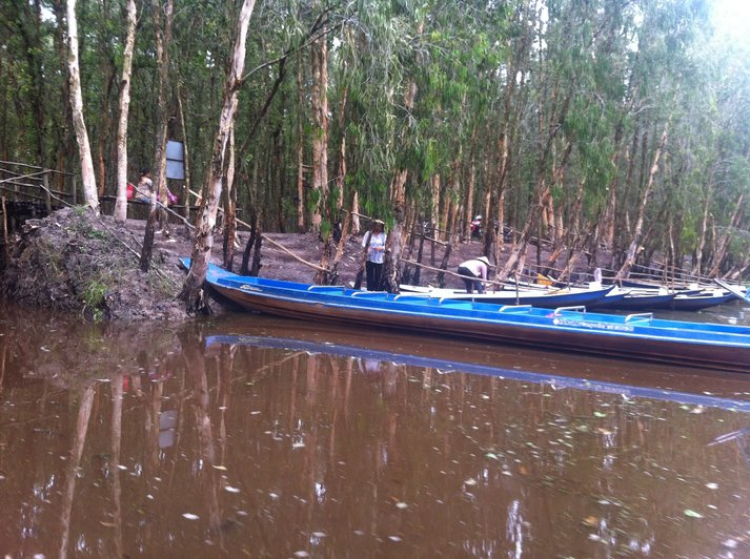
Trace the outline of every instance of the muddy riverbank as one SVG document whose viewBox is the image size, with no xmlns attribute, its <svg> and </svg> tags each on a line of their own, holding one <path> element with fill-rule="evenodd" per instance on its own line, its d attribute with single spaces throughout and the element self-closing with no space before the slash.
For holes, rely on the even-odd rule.
<svg viewBox="0 0 750 559">
<path fill-rule="evenodd" d="M 4 267 L 0 272 L 0 296 L 27 307 L 51 309 L 95 319 L 130 320 L 153 319 L 179 321 L 187 319 L 183 303 L 176 298 L 181 288 L 185 273 L 178 260 L 191 254 L 193 240 L 186 225 L 171 225 L 169 235 L 156 233 L 151 270 L 147 273 L 140 272 L 138 264 L 146 223 L 141 220 L 129 220 L 124 224 L 118 224 L 109 216 L 98 217 L 80 207 L 58 211 L 43 219 L 29 219 L 12 246 Z M 313 283 L 316 270 L 303 262 L 319 265 L 324 243 L 313 233 L 265 233 L 275 243 L 263 242 L 260 277 Z M 346 244 L 344 255 L 338 267 L 339 283 L 346 284 L 354 281 L 361 264 L 361 235 L 351 235 Z M 482 249 L 481 243 L 476 241 L 455 246 L 448 263 L 453 272 L 462 260 L 479 255 Z M 445 249 L 437 244 L 425 252 L 425 263 L 439 266 Z M 239 268 L 249 232 L 239 232 L 239 246 L 235 255 L 235 269 Z M 217 233 L 212 261 L 220 263 L 222 239 Z M 424 270 L 421 283 L 435 282 L 436 273 Z M 458 279 L 448 277 L 449 286 L 459 287 Z M 215 302 L 210 306 L 214 312 L 221 312 L 221 306 Z"/>
</svg>

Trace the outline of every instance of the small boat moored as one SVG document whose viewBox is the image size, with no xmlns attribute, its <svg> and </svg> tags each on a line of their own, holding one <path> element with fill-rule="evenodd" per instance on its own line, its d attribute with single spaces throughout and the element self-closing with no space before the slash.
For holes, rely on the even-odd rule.
<svg viewBox="0 0 750 559">
<path fill-rule="evenodd" d="M 402 293 L 420 294 L 426 297 L 448 300 L 460 300 L 499 305 L 530 305 L 541 308 L 553 309 L 565 306 L 575 306 L 580 305 L 589 306 L 605 298 L 616 287 L 612 286 L 593 288 L 568 288 L 537 290 L 520 289 L 516 291 L 512 290 L 489 291 L 482 294 L 469 294 L 462 290 L 444 289 L 437 288 L 402 285 L 400 287 Z"/>
</svg>

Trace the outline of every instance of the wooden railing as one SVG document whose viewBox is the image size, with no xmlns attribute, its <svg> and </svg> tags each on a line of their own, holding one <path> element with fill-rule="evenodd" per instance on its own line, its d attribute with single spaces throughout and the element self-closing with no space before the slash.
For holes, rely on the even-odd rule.
<svg viewBox="0 0 750 559">
<path fill-rule="evenodd" d="M 55 207 L 77 204 L 77 183 L 75 175 L 68 173 L 27 164 L 14 162 L 0 161 L 0 195 L 10 202 L 28 202 L 46 205 L 47 211 L 51 211 Z"/>
</svg>

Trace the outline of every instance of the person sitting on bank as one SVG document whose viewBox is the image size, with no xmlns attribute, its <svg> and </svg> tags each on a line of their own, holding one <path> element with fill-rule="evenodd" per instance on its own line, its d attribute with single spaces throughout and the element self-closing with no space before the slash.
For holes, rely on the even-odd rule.
<svg viewBox="0 0 750 559">
<path fill-rule="evenodd" d="M 135 187 L 136 191 L 136 198 L 138 201 L 151 204 L 155 201 L 153 186 L 153 182 L 151 178 L 151 170 L 148 168 L 143 168 L 140 173 L 140 177 L 138 182 Z"/>
<path fill-rule="evenodd" d="M 387 237 L 384 231 L 384 222 L 380 220 L 374 220 L 371 231 L 366 232 L 361 245 L 367 249 L 366 265 L 365 263 L 367 291 L 382 291 L 382 273 L 384 262 L 385 246 Z"/>
<path fill-rule="evenodd" d="M 483 282 L 487 280 L 488 274 L 488 270 L 490 263 L 487 257 L 482 256 L 477 258 L 468 260 L 460 264 L 457 271 L 461 275 L 466 287 L 466 292 L 472 294 L 475 290 L 479 294 L 485 293 Z"/>
</svg>

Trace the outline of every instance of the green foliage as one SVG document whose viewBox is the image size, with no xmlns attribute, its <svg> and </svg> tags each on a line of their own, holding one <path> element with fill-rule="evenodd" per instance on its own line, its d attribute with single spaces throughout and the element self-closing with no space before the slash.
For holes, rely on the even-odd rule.
<svg viewBox="0 0 750 559">
<path fill-rule="evenodd" d="M 481 212 L 487 191 L 496 193 L 503 146 L 509 150 L 505 197 L 509 225 L 522 227 L 535 200 L 537 184 L 550 184 L 569 142 L 573 149 L 552 195 L 565 216 L 573 211 L 579 183 L 585 185 L 582 221 L 598 222 L 612 188 L 617 190 L 618 214 L 636 215 L 644 180 L 666 121 L 671 122 L 667 153 L 656 176 L 655 207 L 665 203 L 681 222 L 680 244 L 691 249 L 698 245 L 701 219 L 696 200 L 712 199 L 711 213 L 716 224 L 727 224 L 749 173 L 750 125 L 744 116 L 750 109 L 750 56 L 737 44 L 721 43 L 705 25 L 709 3 L 703 0 L 545 0 L 543 10 L 525 0 L 447 2 L 362 0 L 329 4 L 291 0 L 272 0 L 255 10 L 247 45 L 246 70 L 258 68 L 241 88 L 236 124 L 239 201 L 278 208 L 284 219 L 296 222 L 297 149 L 301 147 L 306 182 L 310 183 L 311 142 L 323 132 L 313 125 L 310 100 L 313 82 L 307 31 L 326 9 L 328 28 L 329 177 L 333 177 L 340 147 L 345 141 L 347 173 L 341 193 L 331 180 L 325 201 L 317 190 L 305 189 L 305 207 L 330 215 L 340 197 L 358 192 L 363 214 L 392 216 L 390 185 L 396 172 L 408 171 L 407 203 L 426 213 L 432 203 L 431 178 L 440 175 L 443 201 L 450 195 L 463 204 L 469 175 L 476 177 L 474 206 Z M 34 10 L 35 3 L 12 0 L 0 4 L 0 151 L 5 159 L 74 171 L 79 167 L 64 91 L 66 68 L 59 23 Z M 170 134 L 188 144 L 192 186 L 201 184 L 210 156 L 234 40 L 238 3 L 210 2 L 176 8 L 170 56 Z M 115 172 L 115 137 L 124 36 L 124 1 L 78 3 L 85 115 L 94 152 L 102 156 L 105 194 L 112 194 Z M 129 177 L 141 166 L 153 166 L 158 81 L 151 5 L 140 5 L 129 123 Z M 279 59 L 287 53 L 284 76 L 255 133 L 250 135 L 280 73 Z M 458 194 L 447 189 L 453 166 L 461 179 Z M 186 125 L 182 130 L 176 100 L 180 94 Z M 417 92 L 411 106 L 406 101 L 409 91 Z"/>
</svg>

